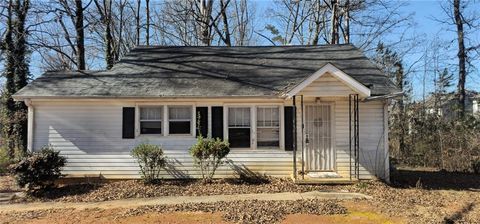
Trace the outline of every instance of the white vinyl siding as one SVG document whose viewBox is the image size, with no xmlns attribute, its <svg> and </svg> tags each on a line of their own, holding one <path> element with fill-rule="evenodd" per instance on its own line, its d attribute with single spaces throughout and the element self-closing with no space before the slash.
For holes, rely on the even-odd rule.
<svg viewBox="0 0 480 224">
<path fill-rule="evenodd" d="M 38 150 L 44 145 L 51 144 L 67 158 L 67 165 L 64 169 L 64 174 L 79 176 L 90 174 L 102 175 L 107 178 L 139 178 L 138 166 L 130 154 L 131 149 L 138 144 L 145 142 L 162 146 L 170 162 L 166 172 L 162 174 L 164 178 L 181 177 L 199 177 L 198 169 L 194 165 L 188 150 L 196 141 L 194 135 L 168 135 L 168 125 L 164 125 L 167 135 L 158 137 L 147 135 L 140 135 L 133 139 L 122 139 L 122 107 L 134 107 L 140 105 L 132 101 L 110 101 L 106 100 L 97 102 L 80 101 L 50 102 L 34 102 L 33 127 L 33 149 Z M 360 123 L 361 179 L 367 179 L 385 175 L 385 169 L 388 159 L 384 150 L 383 127 L 384 101 L 379 101 L 360 102 Z M 291 151 L 265 149 L 257 148 L 256 150 L 240 149 L 231 150 L 228 159 L 232 161 L 223 165 L 217 173 L 217 177 L 230 176 L 247 169 L 252 172 L 281 177 L 289 177 L 293 170 L 293 156 Z M 334 138 L 336 154 L 336 169 L 342 176 L 347 176 L 349 171 L 348 130 L 348 101 L 344 98 L 327 98 L 321 99 L 333 103 L 334 111 Z M 268 107 L 272 100 L 256 101 L 252 99 L 244 101 L 244 108 L 248 108 L 251 117 L 247 119 L 241 118 L 231 124 L 234 126 L 244 126 L 249 125 L 252 129 L 256 126 L 258 109 L 264 105 Z M 298 157 L 300 162 L 302 145 L 301 126 L 301 116 L 300 97 L 297 97 L 297 127 Z M 228 106 L 224 106 L 224 125 L 228 131 L 228 108 L 235 108 Z M 167 109 L 169 102 L 165 102 L 163 107 L 165 112 L 162 117 L 165 123 L 169 117 Z M 218 100 L 209 105 L 226 105 L 223 101 Z M 315 101 L 314 97 L 305 97 L 305 103 Z M 280 113 L 280 133 L 282 128 L 283 115 Z M 291 100 L 285 100 L 284 105 L 291 106 Z M 137 118 L 140 122 L 141 113 L 137 110 Z M 252 133 L 252 139 L 259 135 Z M 280 105 L 281 113 L 284 107 Z M 300 170 L 300 163 L 297 163 Z"/>
<path fill-rule="evenodd" d="M 67 163 L 63 173 L 71 176 L 80 177 L 87 175 L 101 175 L 106 178 L 140 178 L 139 169 L 134 159 L 130 156 L 130 152 L 133 147 L 144 142 L 161 146 L 168 158 L 169 164 L 162 174 L 162 178 L 197 178 L 202 177 L 187 150 L 197 141 L 194 136 L 177 135 L 156 137 L 152 138 L 148 135 L 141 135 L 133 139 L 122 139 L 122 107 L 134 107 L 135 103 L 122 103 L 105 101 L 96 103 L 86 102 L 35 102 L 33 146 L 34 150 L 38 150 L 44 145 L 51 144 L 63 155 L 67 157 Z M 288 177 L 292 171 L 292 153 L 287 151 L 255 150 L 257 151 L 236 149 L 231 151 L 227 158 L 229 162 L 221 166 L 216 173 L 216 177 L 231 177 L 236 175 L 240 172 L 252 172 L 279 177 Z M 138 119 L 140 119 L 140 112 L 138 112 Z"/>
<path fill-rule="evenodd" d="M 384 101 L 359 102 L 360 136 L 360 179 L 371 179 L 376 177 L 385 177 L 385 172 L 384 168 L 388 162 L 388 158 L 385 158 L 385 151 L 383 134 L 384 132 L 383 125 Z M 333 102 L 334 110 L 334 137 L 334 142 L 336 161 L 336 172 L 345 177 L 349 177 L 350 168 L 349 133 L 349 108 L 348 99 L 334 99 L 330 100 L 326 98 L 326 102 Z M 297 99 L 297 125 L 298 157 L 301 161 L 301 148 L 306 146 L 305 141 L 302 146 L 301 118 L 302 112 L 299 97 Z M 303 103 L 314 103 L 315 98 L 311 97 L 306 97 Z M 300 171 L 301 166 L 297 167 Z"/>
<path fill-rule="evenodd" d="M 347 96 L 350 94 L 354 94 L 354 91 L 349 87 L 330 74 L 326 74 L 321 77 L 302 90 L 298 95 L 312 96 L 335 97 L 342 96 Z"/>
</svg>

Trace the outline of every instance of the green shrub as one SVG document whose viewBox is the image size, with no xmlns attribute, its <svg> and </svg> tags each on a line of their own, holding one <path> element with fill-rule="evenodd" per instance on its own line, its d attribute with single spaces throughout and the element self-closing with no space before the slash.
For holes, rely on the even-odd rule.
<svg viewBox="0 0 480 224">
<path fill-rule="evenodd" d="M 153 183 L 159 180 L 161 170 L 165 168 L 166 164 L 166 158 L 163 151 L 159 146 L 150 144 L 142 143 L 134 148 L 131 153 L 131 154 L 137 161 L 139 165 L 142 177 L 145 183 Z"/>
<path fill-rule="evenodd" d="M 6 148 L 0 148 L 0 175 L 1 175 L 5 174 L 8 170 L 8 166 L 11 164 L 11 160 L 10 160 L 8 155 L 7 152 Z"/>
<path fill-rule="evenodd" d="M 225 141 L 221 141 L 220 139 L 204 138 L 200 136 L 197 140 L 197 143 L 190 148 L 190 153 L 194 160 L 194 162 L 200 169 L 202 177 L 205 182 L 210 182 L 214 175 L 218 167 L 224 162 L 223 160 L 228 154 L 230 152 L 229 143 Z"/>
<path fill-rule="evenodd" d="M 44 146 L 40 151 L 31 153 L 27 153 L 26 156 L 10 166 L 11 171 L 15 176 L 17 183 L 20 187 L 26 187 L 28 191 L 34 190 L 38 188 L 42 189 L 53 185 L 55 180 L 62 176 L 61 172 L 61 168 L 65 166 L 66 161 L 65 157 L 59 155 L 59 152 L 54 150 L 52 146 Z"/>
</svg>

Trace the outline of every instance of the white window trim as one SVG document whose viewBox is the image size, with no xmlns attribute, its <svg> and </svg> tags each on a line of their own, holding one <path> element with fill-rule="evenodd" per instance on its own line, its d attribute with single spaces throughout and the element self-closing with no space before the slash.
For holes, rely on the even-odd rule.
<svg viewBox="0 0 480 224">
<path fill-rule="evenodd" d="M 169 131 L 169 127 L 170 121 L 176 122 L 181 121 L 189 121 L 190 123 L 190 133 L 188 134 L 172 134 L 168 133 L 169 136 L 191 136 L 195 137 L 195 130 L 194 130 L 196 126 L 196 113 L 195 106 L 193 105 L 173 105 L 169 104 L 168 106 L 167 104 L 166 114 L 167 118 L 168 118 L 166 123 Z M 190 106 L 191 111 L 190 109 L 191 114 L 190 119 L 170 119 L 169 114 L 169 108 L 172 107 L 177 107 L 179 106 Z"/>
<path fill-rule="evenodd" d="M 249 107 L 250 109 L 251 117 L 250 115 L 251 121 L 250 127 L 251 129 L 251 141 L 250 148 L 233 148 L 233 150 L 268 150 L 266 151 L 278 150 L 282 151 L 285 150 L 284 127 L 284 109 L 285 103 L 227 103 L 223 105 L 224 108 L 223 113 L 223 117 L 224 139 L 228 141 L 229 129 L 228 124 L 228 114 L 229 108 L 240 107 Z M 263 148 L 257 149 L 257 133 L 256 126 L 257 119 L 256 108 L 260 106 L 264 106 L 279 107 L 279 118 L 280 126 L 279 137 L 280 141 L 279 143 L 279 147 L 271 148 Z"/>
<path fill-rule="evenodd" d="M 137 107 L 138 109 L 138 129 L 139 135 L 154 136 L 163 136 L 165 131 L 164 126 L 164 112 L 163 114 L 164 108 L 166 106 L 160 105 L 144 105 L 136 107 L 136 120 L 137 118 Z M 160 121 L 161 123 L 161 133 L 157 134 L 142 134 L 141 131 L 141 122 L 143 121 L 151 121 L 156 122 Z M 147 108 L 150 107 L 161 107 L 162 112 L 162 118 L 158 120 L 154 119 L 141 119 L 141 108 Z"/>
<path fill-rule="evenodd" d="M 265 128 L 266 129 L 278 129 L 279 133 L 279 139 L 278 137 L 279 146 L 277 147 L 267 147 L 263 146 L 263 147 L 258 146 L 258 133 L 255 134 L 257 134 L 256 139 L 256 143 L 255 141 L 256 148 L 265 149 L 270 150 L 279 148 L 283 148 L 282 145 L 281 141 L 283 133 L 281 130 L 282 130 L 282 114 L 283 108 L 282 106 L 270 105 L 262 106 L 264 105 L 258 105 L 254 108 L 257 110 L 260 108 L 264 108 L 277 109 L 278 111 L 278 126 L 265 126 L 259 127 L 257 123 L 258 121 L 257 116 L 255 120 L 256 126 L 256 128 L 255 132 L 257 132 L 256 130 L 259 129 Z M 259 111 L 255 111 L 256 117 L 258 112 Z"/>
<path fill-rule="evenodd" d="M 190 102 L 137 102 L 135 105 L 136 110 L 135 113 L 135 137 L 159 138 L 170 137 L 179 137 L 183 136 L 188 137 L 195 137 L 196 129 L 195 131 L 196 123 L 196 103 Z M 192 112 L 190 134 L 169 134 L 169 124 L 168 114 L 168 106 L 191 106 Z M 162 106 L 163 109 L 162 134 L 140 134 L 140 107 L 147 107 L 150 106 Z"/>
</svg>

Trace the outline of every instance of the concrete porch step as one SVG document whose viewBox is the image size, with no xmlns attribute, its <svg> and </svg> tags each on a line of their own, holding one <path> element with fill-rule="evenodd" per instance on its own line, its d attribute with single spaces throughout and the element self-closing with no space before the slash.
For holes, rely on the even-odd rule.
<svg viewBox="0 0 480 224">
<path fill-rule="evenodd" d="M 301 176 L 297 176 L 297 179 L 294 179 L 292 175 L 292 179 L 294 183 L 299 184 L 316 184 L 335 185 L 341 185 L 354 184 L 358 182 L 359 180 L 355 178 L 347 178 L 343 177 L 335 178 L 313 178 L 305 176 L 303 180 Z"/>
</svg>

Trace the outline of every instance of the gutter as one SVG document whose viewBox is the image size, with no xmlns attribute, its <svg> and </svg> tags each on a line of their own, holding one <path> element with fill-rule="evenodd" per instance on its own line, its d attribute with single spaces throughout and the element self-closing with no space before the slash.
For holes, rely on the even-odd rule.
<svg viewBox="0 0 480 224">
<path fill-rule="evenodd" d="M 190 96 L 186 95 L 170 96 L 97 96 L 39 96 L 15 96 L 15 95 L 11 97 L 16 101 L 22 101 L 38 99 L 83 99 L 87 100 L 104 99 L 115 99 L 130 100 L 149 99 L 153 100 L 164 99 L 187 99 L 191 98 L 200 99 L 220 99 L 231 98 L 240 99 L 244 98 L 267 99 L 285 99 L 281 97 L 276 95 L 254 95 L 250 96 L 246 95 L 218 96 Z"/>
<path fill-rule="evenodd" d="M 387 99 L 396 98 L 404 95 L 404 92 L 394 92 L 396 93 L 386 94 L 388 95 L 374 96 L 368 97 L 362 100 L 363 101 L 369 101 L 376 100 Z"/>
</svg>

